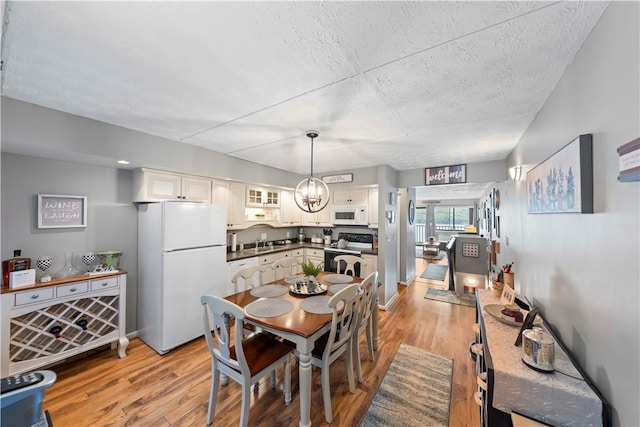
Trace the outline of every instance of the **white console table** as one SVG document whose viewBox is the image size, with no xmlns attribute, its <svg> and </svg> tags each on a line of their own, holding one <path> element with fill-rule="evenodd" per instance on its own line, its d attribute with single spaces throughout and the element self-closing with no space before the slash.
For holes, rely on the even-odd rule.
<svg viewBox="0 0 640 427">
<path fill-rule="evenodd" d="M 33 370 L 65 359 L 72 356 L 109 343 L 114 347 L 117 343 L 119 357 L 124 358 L 129 341 L 125 335 L 126 297 L 126 272 L 119 271 L 113 273 L 97 276 L 84 275 L 16 289 L 2 288 L 1 298 L 0 351 L 1 360 L 0 367 L 2 377 Z"/>
</svg>

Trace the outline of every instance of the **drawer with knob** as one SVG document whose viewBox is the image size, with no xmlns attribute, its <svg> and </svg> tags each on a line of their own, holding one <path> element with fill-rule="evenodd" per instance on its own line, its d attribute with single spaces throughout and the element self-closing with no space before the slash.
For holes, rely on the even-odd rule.
<svg viewBox="0 0 640 427">
<path fill-rule="evenodd" d="M 54 288 L 44 288 L 22 292 L 15 293 L 15 306 L 38 303 L 45 301 L 50 300 L 54 298 Z"/>
<path fill-rule="evenodd" d="M 90 286 L 91 291 L 95 291 L 110 288 L 114 288 L 118 286 L 118 279 L 116 276 L 107 278 L 92 280 Z"/>
<path fill-rule="evenodd" d="M 88 291 L 88 282 L 79 282 L 71 284 L 67 285 L 64 285 L 56 287 L 56 298 L 65 297 L 71 295 L 75 295 L 85 293 Z"/>
</svg>

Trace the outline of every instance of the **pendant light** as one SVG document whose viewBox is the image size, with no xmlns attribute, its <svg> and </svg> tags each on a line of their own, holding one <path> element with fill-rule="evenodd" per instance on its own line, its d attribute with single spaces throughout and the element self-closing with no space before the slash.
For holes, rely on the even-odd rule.
<svg viewBox="0 0 640 427">
<path fill-rule="evenodd" d="M 314 213 L 321 211 L 328 205 L 329 199 L 329 189 L 326 183 L 320 179 L 313 177 L 313 140 L 319 135 L 318 131 L 311 130 L 306 132 L 306 136 L 311 139 L 311 165 L 310 176 L 302 180 L 296 187 L 294 193 L 294 199 L 298 207 L 305 212 Z"/>
</svg>

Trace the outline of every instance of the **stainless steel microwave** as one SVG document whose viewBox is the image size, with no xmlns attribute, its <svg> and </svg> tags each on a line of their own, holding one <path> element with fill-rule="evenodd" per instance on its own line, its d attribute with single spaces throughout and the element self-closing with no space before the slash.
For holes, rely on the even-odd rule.
<svg viewBox="0 0 640 427">
<path fill-rule="evenodd" d="M 368 210 L 366 205 L 337 205 L 332 207 L 332 221 L 334 225 L 368 225 Z"/>
</svg>

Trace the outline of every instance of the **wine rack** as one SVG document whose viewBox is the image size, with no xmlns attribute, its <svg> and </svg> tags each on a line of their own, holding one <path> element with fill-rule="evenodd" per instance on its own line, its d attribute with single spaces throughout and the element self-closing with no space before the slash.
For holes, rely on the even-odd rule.
<svg viewBox="0 0 640 427">
<path fill-rule="evenodd" d="M 119 274 L 88 280 L 84 277 L 59 281 L 48 287 L 38 286 L 31 289 L 18 292 L 6 292 L 3 288 L 2 299 L 2 376 L 23 372 L 52 363 L 105 344 L 119 345 L 119 357 L 125 357 L 128 340 L 124 334 L 125 320 L 126 274 Z"/>
</svg>

